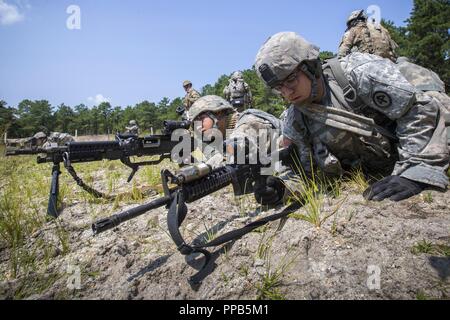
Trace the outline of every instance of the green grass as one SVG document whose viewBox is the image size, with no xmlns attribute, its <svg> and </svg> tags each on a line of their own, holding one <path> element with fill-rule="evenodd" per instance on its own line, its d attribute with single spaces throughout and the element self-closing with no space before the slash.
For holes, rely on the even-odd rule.
<svg viewBox="0 0 450 320">
<path fill-rule="evenodd" d="M 5 252 L 8 256 L 8 265 L 1 279 L 14 279 L 22 277 L 32 271 L 43 268 L 50 263 L 55 254 L 67 255 L 71 250 L 69 233 L 59 221 L 49 218 L 46 214 L 51 178 L 51 164 L 36 164 L 36 156 L 3 157 L 3 150 L 0 150 L 0 245 L 5 248 Z M 75 169 L 81 178 L 90 186 L 99 185 L 100 191 L 109 194 L 115 194 L 119 192 L 119 179 L 126 179 L 131 171 L 119 161 L 99 161 L 74 165 Z M 109 200 L 96 198 L 81 189 L 61 164 L 61 172 L 59 184 L 59 190 L 58 207 L 63 209 L 76 201 L 88 205 L 88 211 L 91 216 L 101 215 L 108 212 L 98 210 L 98 204 L 107 204 Z M 146 193 L 142 189 L 142 184 L 151 188 L 161 183 L 159 173 L 163 165 L 170 164 L 165 162 L 159 166 L 144 167 L 136 173 L 132 183 L 126 186 L 126 191 L 119 194 L 114 203 L 118 208 L 122 202 L 143 202 Z M 56 243 L 47 243 L 38 238 L 30 242 L 32 234 L 46 226 L 46 232 L 53 232 Z"/>
<path fill-rule="evenodd" d="M 359 167 L 351 171 L 349 176 L 344 178 L 343 185 L 347 188 L 351 190 L 353 190 L 359 193 L 361 193 L 365 191 L 369 186 L 369 184 L 365 176 L 361 167 Z"/>
<path fill-rule="evenodd" d="M 423 254 L 435 255 L 439 256 L 450 257 L 450 246 L 441 244 L 434 244 L 424 239 L 423 240 L 419 242 L 411 248 L 411 252 L 416 255 Z"/>
<path fill-rule="evenodd" d="M 424 202 L 429 204 L 433 202 L 433 197 L 431 192 L 426 192 L 422 194 Z"/>
<path fill-rule="evenodd" d="M 315 169 L 311 158 L 311 172 L 308 176 L 299 164 L 298 159 L 294 159 L 297 175 L 291 178 L 290 179 L 289 183 L 284 183 L 290 194 L 290 201 L 298 202 L 303 204 L 302 208 L 298 212 L 288 215 L 292 218 L 309 222 L 318 228 L 320 228 L 325 221 L 336 213 L 342 204 L 342 201 L 333 213 L 327 214 L 323 211 L 325 198 L 331 197 L 338 198 L 342 196 L 342 182 L 337 179 L 326 179 L 321 172 Z"/>
</svg>

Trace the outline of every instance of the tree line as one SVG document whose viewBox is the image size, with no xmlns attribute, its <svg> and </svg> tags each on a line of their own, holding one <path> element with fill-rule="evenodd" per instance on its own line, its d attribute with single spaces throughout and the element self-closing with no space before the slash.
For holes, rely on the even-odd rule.
<svg viewBox="0 0 450 320">
<path fill-rule="evenodd" d="M 105 102 L 91 108 L 83 104 L 72 106 L 62 104 L 55 107 L 45 100 L 23 100 L 15 107 L 8 106 L 5 101 L 0 101 L 0 134 L 7 132 L 9 137 L 20 137 L 29 136 L 39 131 L 49 132 L 54 131 L 73 133 L 77 130 L 79 135 L 94 135 L 121 132 L 132 119 L 137 121 L 142 130 L 149 132 L 150 128 L 157 130 L 162 128 L 164 120 L 177 120 L 176 108 L 182 104 L 182 98 L 178 97 L 171 100 L 166 97 L 157 103 L 146 101 L 140 102 L 133 106 L 113 106 L 109 103 Z M 448 90 L 450 82 L 450 42 L 448 30 L 450 29 L 450 0 L 414 0 L 413 9 L 405 27 L 398 27 L 391 21 L 382 21 L 383 25 L 390 31 L 392 37 L 399 45 L 398 54 L 409 58 L 414 62 L 437 72 L 445 83 Z M 285 102 L 266 88 L 253 69 L 248 69 L 243 71 L 244 80 L 249 84 L 253 95 L 253 107 L 279 116 L 285 108 Z M 222 96 L 223 90 L 228 83 L 230 76 L 222 74 L 214 84 L 207 84 L 199 91 L 203 96 L 212 94 Z M 334 53 L 325 51 L 320 54 L 322 60 L 333 57 Z"/>
</svg>

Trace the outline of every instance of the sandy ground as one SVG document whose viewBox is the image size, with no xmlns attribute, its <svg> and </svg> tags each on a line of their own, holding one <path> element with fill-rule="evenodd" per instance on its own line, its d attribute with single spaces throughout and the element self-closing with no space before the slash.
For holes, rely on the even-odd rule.
<svg viewBox="0 0 450 320">
<path fill-rule="evenodd" d="M 324 198 L 322 215 L 334 214 L 319 227 L 301 219 L 289 218 L 280 225 L 278 221 L 245 236 L 225 248 L 213 248 L 215 267 L 199 285 L 190 284 L 187 279 L 195 273 L 199 261 L 180 255 L 168 234 L 166 223 L 167 208 L 160 208 L 125 223 L 117 228 L 94 237 L 90 228 L 92 222 L 106 215 L 136 206 L 131 200 L 114 208 L 112 203 L 93 203 L 83 201 L 67 204 L 57 222 L 51 221 L 27 240 L 31 249 L 36 241 L 44 241 L 53 251 L 50 261 L 39 263 L 37 269 L 27 275 L 0 283 L 0 298 L 52 299 L 332 299 L 448 299 L 450 295 L 450 190 L 445 193 L 432 191 L 398 203 L 387 200 L 379 203 L 365 201 L 359 193 L 353 190 L 346 190 L 336 199 L 329 197 Z M 201 241 L 213 233 L 217 235 L 240 227 L 274 211 L 261 212 L 250 195 L 237 201 L 229 187 L 188 205 L 189 212 L 181 230 L 187 239 Z M 0 269 L 4 272 L 7 268 L 10 248 L 0 248 Z M 64 250 L 58 236 L 58 226 L 62 226 L 67 233 L 68 250 Z M 126 190 L 127 185 L 123 177 L 119 184 L 119 189 Z M 157 198 L 154 191 L 144 202 Z"/>
</svg>

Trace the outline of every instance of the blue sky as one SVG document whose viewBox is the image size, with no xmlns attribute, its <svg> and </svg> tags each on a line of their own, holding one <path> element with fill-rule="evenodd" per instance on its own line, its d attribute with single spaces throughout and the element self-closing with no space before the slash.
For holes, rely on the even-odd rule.
<svg viewBox="0 0 450 320">
<path fill-rule="evenodd" d="M 240 0 L 213 1 L 201 0 L 182 1 L 166 0 L 141 1 L 101 0 L 0 0 L 0 100 L 4 100 L 11 106 L 15 106 L 23 99 L 47 99 L 54 106 L 64 103 L 72 106 L 82 103 L 91 106 L 104 99 L 109 100 L 113 106 L 133 105 L 144 100 L 157 102 L 164 97 L 173 98 L 184 95 L 181 83 L 187 78 L 199 89 L 206 84 L 215 82 L 220 75 L 252 67 L 257 50 L 269 36 L 280 31 L 295 31 L 324 50 L 336 52 L 341 37 L 345 29 L 345 21 L 350 12 L 356 9 L 366 9 L 371 5 L 377 5 L 381 10 L 381 17 L 403 26 L 412 9 L 412 0 L 372 0 L 368 1 L 330 0 L 315 1 L 271 0 L 248 1 Z M 77 5 L 81 12 L 81 30 L 69 30 L 65 24 L 70 15 L 66 11 L 70 5 Z"/>
</svg>

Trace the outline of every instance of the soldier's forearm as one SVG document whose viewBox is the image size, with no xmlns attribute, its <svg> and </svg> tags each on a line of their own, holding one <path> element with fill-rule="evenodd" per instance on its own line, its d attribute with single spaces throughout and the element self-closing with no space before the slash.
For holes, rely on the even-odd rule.
<svg viewBox="0 0 450 320">
<path fill-rule="evenodd" d="M 448 184 L 448 178 L 445 173 L 448 167 L 449 161 L 449 154 L 446 142 L 446 132 L 444 120 L 439 118 L 439 107 L 437 103 L 429 98 L 422 94 L 418 94 L 418 98 L 416 103 L 402 118 L 397 121 L 397 134 L 399 138 L 399 160 L 396 165 L 393 174 L 402 176 L 411 180 L 441 188 L 445 188 Z"/>
</svg>

